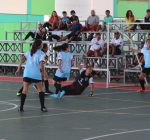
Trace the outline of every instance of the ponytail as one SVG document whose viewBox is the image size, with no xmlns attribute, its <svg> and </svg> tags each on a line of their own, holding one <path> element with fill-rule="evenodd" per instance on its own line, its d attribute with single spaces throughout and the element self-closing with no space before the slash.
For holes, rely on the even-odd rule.
<svg viewBox="0 0 150 140">
<path fill-rule="evenodd" d="M 64 43 L 64 44 L 57 46 L 53 47 L 53 50 L 58 52 L 63 51 L 67 51 L 65 50 L 69 47 L 67 43 Z"/>
<path fill-rule="evenodd" d="M 32 46 L 30 53 L 32 57 L 34 53 L 36 53 L 37 50 L 40 49 L 42 42 L 42 40 L 38 39 L 34 41 L 32 45 Z"/>
</svg>

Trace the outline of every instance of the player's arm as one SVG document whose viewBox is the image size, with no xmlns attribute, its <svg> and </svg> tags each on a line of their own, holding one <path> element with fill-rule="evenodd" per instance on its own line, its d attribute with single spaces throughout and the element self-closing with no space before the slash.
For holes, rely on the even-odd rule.
<svg viewBox="0 0 150 140">
<path fill-rule="evenodd" d="M 142 49 L 137 49 L 139 50 L 132 48 L 129 49 L 132 51 L 138 53 L 142 53 L 141 50 Z"/>
<path fill-rule="evenodd" d="M 23 55 L 20 60 L 17 70 L 15 73 L 15 75 L 19 75 L 20 74 L 20 70 L 23 63 L 24 63 L 26 59 L 24 55 Z"/>
<path fill-rule="evenodd" d="M 82 68 L 81 64 L 82 60 L 80 60 L 79 59 L 78 63 L 77 67 L 78 65 L 78 67 L 79 72 Z"/>
</svg>

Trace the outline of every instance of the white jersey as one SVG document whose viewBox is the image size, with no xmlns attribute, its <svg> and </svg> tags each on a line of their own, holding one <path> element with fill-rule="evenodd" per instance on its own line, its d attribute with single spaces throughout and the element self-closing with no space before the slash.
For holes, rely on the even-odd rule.
<svg viewBox="0 0 150 140">
<path fill-rule="evenodd" d="M 110 43 L 111 44 L 115 45 L 116 46 L 123 46 L 123 41 L 120 37 L 119 39 L 113 38 Z"/>
<path fill-rule="evenodd" d="M 94 51 L 99 50 L 99 49 L 104 47 L 105 42 L 101 39 L 102 40 L 97 40 L 97 38 L 93 38 L 90 43 L 91 47 L 90 48 L 91 51 Z"/>
</svg>

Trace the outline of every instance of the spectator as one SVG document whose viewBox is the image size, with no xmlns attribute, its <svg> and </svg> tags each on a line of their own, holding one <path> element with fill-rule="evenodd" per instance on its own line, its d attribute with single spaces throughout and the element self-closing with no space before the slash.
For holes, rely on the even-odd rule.
<svg viewBox="0 0 150 140">
<path fill-rule="evenodd" d="M 71 29 L 71 33 L 66 36 L 63 37 L 59 40 L 63 41 L 67 39 L 68 39 L 68 43 L 69 42 L 73 40 L 74 41 L 78 41 L 78 37 L 80 33 L 82 30 L 82 26 L 79 22 L 78 19 L 74 19 Z"/>
<path fill-rule="evenodd" d="M 134 24 L 134 25 L 130 23 L 136 22 L 136 17 L 134 16 L 132 11 L 130 10 L 128 10 L 126 14 L 125 22 L 126 22 L 128 29 L 129 30 L 135 30 L 137 25 Z"/>
<path fill-rule="evenodd" d="M 87 56 L 90 57 L 95 56 L 93 57 L 101 56 L 102 55 L 102 51 L 105 43 L 104 42 L 101 38 L 101 34 L 100 33 L 96 33 L 96 37 L 92 39 L 90 43 L 88 53 L 87 51 Z"/>
<path fill-rule="evenodd" d="M 96 15 L 94 10 L 91 10 L 91 16 L 89 16 L 85 24 L 87 26 L 83 29 L 85 30 L 87 30 L 96 31 L 98 29 L 99 23 L 99 17 Z"/>
<path fill-rule="evenodd" d="M 65 11 L 62 12 L 63 17 L 62 17 L 59 25 L 59 29 L 62 30 L 68 30 L 70 27 L 71 26 L 70 19 L 67 15 L 67 12 Z"/>
<path fill-rule="evenodd" d="M 113 22 L 113 18 L 110 14 L 110 10 L 106 10 L 105 12 L 106 16 L 104 17 L 103 30 L 106 30 L 107 29 L 106 25 L 107 27 L 107 24 Z"/>
<path fill-rule="evenodd" d="M 144 22 L 146 23 L 150 23 L 150 9 L 147 9 L 146 14 L 146 16 L 144 18 Z M 146 30 L 150 30 L 150 24 L 144 24 L 140 25 L 141 29 Z"/>
<path fill-rule="evenodd" d="M 110 51 L 112 54 L 112 56 L 117 55 L 121 55 L 122 45 L 123 47 L 123 41 L 120 37 L 120 33 L 119 32 L 115 32 L 114 34 L 114 38 L 111 40 L 110 45 Z"/>
<path fill-rule="evenodd" d="M 56 11 L 53 11 L 51 16 L 48 22 L 44 23 L 43 27 L 46 27 L 50 30 L 48 31 L 57 30 L 60 22 L 61 18 L 58 16 Z"/>
<path fill-rule="evenodd" d="M 70 13 L 71 14 L 70 21 L 73 22 L 75 20 L 79 20 L 78 16 L 76 16 L 76 14 L 74 10 L 71 10 Z"/>
<path fill-rule="evenodd" d="M 25 37 L 23 40 L 26 40 L 30 37 L 32 37 L 32 39 L 37 39 L 46 40 L 46 27 L 45 29 L 42 25 L 42 23 L 38 23 L 38 29 L 34 32 L 29 32 Z"/>
</svg>

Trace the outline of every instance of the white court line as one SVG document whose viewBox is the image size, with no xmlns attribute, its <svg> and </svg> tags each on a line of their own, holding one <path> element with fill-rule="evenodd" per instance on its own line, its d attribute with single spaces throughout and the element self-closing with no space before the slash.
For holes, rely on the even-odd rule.
<svg viewBox="0 0 150 140">
<path fill-rule="evenodd" d="M 0 104 L 9 105 L 14 106 L 7 109 L 0 110 L 0 112 L 3 112 L 13 110 L 17 108 L 19 106 L 13 103 L 11 103 L 4 101 L 0 101 Z"/>
<path fill-rule="evenodd" d="M 104 135 L 97 136 L 89 138 L 83 139 L 81 140 L 94 140 L 99 138 L 103 138 L 113 136 L 121 135 L 125 134 L 136 133 L 141 132 L 150 131 L 150 127 L 149 129 L 144 129 L 134 130 L 121 132 L 108 134 Z"/>
<path fill-rule="evenodd" d="M 104 93 L 94 94 L 95 95 L 108 95 L 117 94 L 128 93 L 135 92 L 133 91 L 125 91 L 123 92 L 113 92 L 109 93 L 108 91 L 108 93 Z"/>
</svg>

